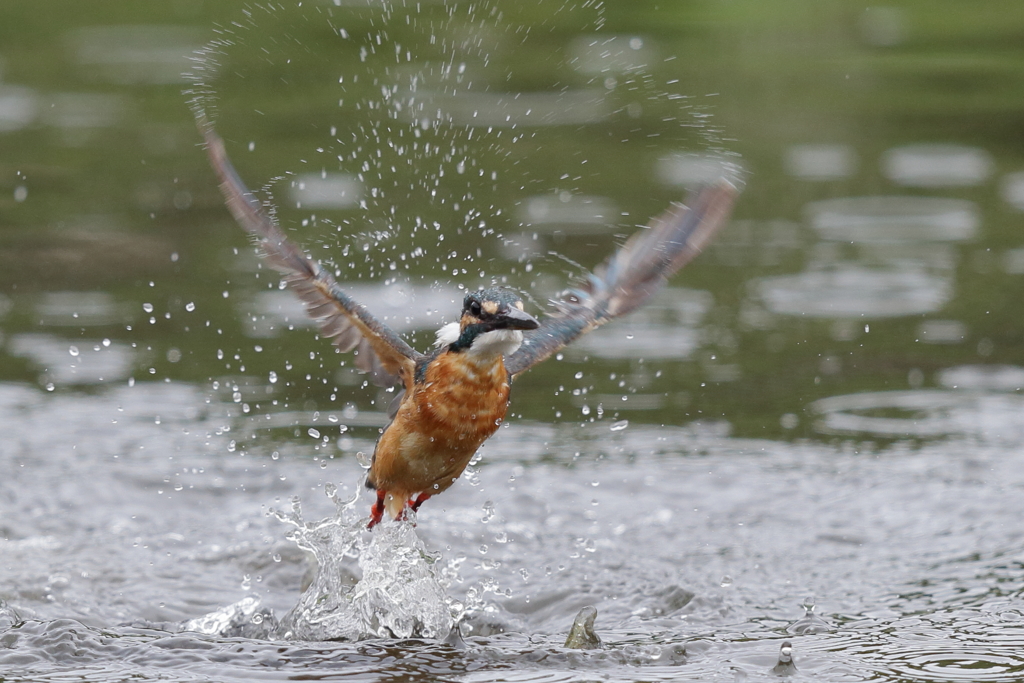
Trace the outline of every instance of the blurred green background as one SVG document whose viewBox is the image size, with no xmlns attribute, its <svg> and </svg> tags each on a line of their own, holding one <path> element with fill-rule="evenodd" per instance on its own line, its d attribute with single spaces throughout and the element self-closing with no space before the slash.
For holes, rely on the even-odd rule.
<svg viewBox="0 0 1024 683">
<path fill-rule="evenodd" d="M 726 170 L 746 183 L 732 223 L 652 308 L 599 333 L 516 383 L 512 412 L 530 420 L 586 423 L 621 419 L 658 424 L 725 424 L 740 437 L 801 438 L 929 436 L 958 391 L 1020 393 L 1024 339 L 1024 6 L 1014 0 L 901 2 L 882 6 L 829 0 L 749 0 L 558 2 L 284 2 L 276 7 L 196 0 L 149 3 L 42 1 L 0 5 L 0 381 L 32 383 L 42 391 L 95 393 L 111 382 L 180 381 L 203 385 L 239 417 L 336 410 L 345 425 L 370 430 L 381 422 L 382 400 L 309 326 L 259 262 L 224 208 L 194 127 L 189 99 L 209 112 L 248 184 L 269 189 L 287 230 L 338 269 L 355 294 L 425 348 L 439 324 L 458 313 L 458 287 L 501 281 L 526 291 L 534 311 L 583 269 L 595 266 L 626 236 L 702 180 Z M 824 398 L 880 391 L 901 393 L 840 408 L 854 423 L 831 420 Z M 290 419 L 268 421 L 289 439 Z"/>
</svg>

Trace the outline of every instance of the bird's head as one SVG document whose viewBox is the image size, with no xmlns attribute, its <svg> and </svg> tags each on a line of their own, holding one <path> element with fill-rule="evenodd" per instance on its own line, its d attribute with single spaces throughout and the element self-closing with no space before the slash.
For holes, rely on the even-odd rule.
<svg viewBox="0 0 1024 683">
<path fill-rule="evenodd" d="M 449 345 L 452 351 L 469 351 L 480 354 L 508 354 L 514 352 L 523 341 L 523 331 L 536 329 L 539 325 L 537 319 L 525 312 L 521 298 L 512 290 L 504 288 L 488 288 L 469 293 L 464 299 L 460 321 L 444 328 L 438 334 L 438 345 Z"/>
<path fill-rule="evenodd" d="M 491 288 L 469 293 L 464 299 L 460 323 L 460 332 L 477 325 L 482 333 L 497 330 L 535 330 L 539 325 L 538 321 L 532 316 L 524 311 L 522 300 L 515 291 L 505 288 Z"/>
</svg>

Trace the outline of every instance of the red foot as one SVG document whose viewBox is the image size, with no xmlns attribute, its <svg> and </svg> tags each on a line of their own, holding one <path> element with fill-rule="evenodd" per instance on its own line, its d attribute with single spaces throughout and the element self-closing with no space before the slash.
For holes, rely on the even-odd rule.
<svg viewBox="0 0 1024 683">
<path fill-rule="evenodd" d="M 377 499 L 371 510 L 371 518 L 367 528 L 371 529 L 382 521 L 383 515 L 385 511 L 385 502 L 386 492 L 378 489 L 377 494 Z M 414 499 L 409 499 L 399 516 L 398 519 L 403 520 L 407 519 L 406 513 L 408 509 L 414 512 L 428 499 L 431 497 L 430 494 L 421 493 Z"/>
<path fill-rule="evenodd" d="M 408 505 L 411 510 L 415 512 L 423 503 L 431 497 L 431 494 L 422 493 L 417 496 L 415 500 L 410 499 Z"/>
<path fill-rule="evenodd" d="M 409 499 L 398 518 L 399 520 L 406 521 L 409 519 L 409 512 L 415 513 L 420 506 L 431 496 L 427 494 L 420 494 L 414 499 Z"/>
<path fill-rule="evenodd" d="M 381 522 L 385 508 L 384 499 L 385 501 L 386 492 L 382 490 L 377 490 L 377 499 L 371 510 L 371 518 L 367 528 L 371 529 L 379 523 Z"/>
</svg>

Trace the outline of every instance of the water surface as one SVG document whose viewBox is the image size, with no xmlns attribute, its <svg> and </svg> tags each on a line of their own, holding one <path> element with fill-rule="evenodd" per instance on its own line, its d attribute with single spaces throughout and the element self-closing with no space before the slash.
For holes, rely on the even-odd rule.
<svg viewBox="0 0 1024 683">
<path fill-rule="evenodd" d="M 907 2 L 885 7 L 801 2 L 770 8 L 754 2 L 638 6 L 634 3 L 285 3 L 273 7 L 190 1 L 138 7 L 100 1 L 0 9 L 0 677 L 4 680 L 775 680 L 781 647 L 791 642 L 797 680 L 1008 681 L 1024 676 L 1024 536 L 1022 286 L 1021 10 L 1008 0 L 977 6 Z M 340 274 L 344 287 L 422 349 L 457 312 L 463 288 L 498 281 L 523 290 L 532 311 L 669 203 L 724 169 L 745 183 L 732 223 L 648 308 L 585 339 L 515 383 L 511 418 L 460 483 L 422 508 L 416 527 L 354 532 L 368 505 L 358 453 L 370 453 L 391 395 L 375 390 L 321 339 L 228 217 L 195 133 L 187 100 L 200 94 L 246 181 L 274 199 L 283 226 Z M 370 617 L 342 641 L 341 605 L 317 623 L 288 621 L 314 571 L 298 523 L 349 549 L 330 556 L 340 605 L 359 578 Z M 599 650 L 564 648 L 573 617 L 586 605 L 596 606 Z M 422 584 L 394 578 L 408 568 Z"/>
</svg>

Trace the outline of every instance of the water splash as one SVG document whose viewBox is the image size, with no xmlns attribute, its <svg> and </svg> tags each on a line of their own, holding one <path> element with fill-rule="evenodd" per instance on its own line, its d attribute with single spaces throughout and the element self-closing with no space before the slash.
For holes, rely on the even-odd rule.
<svg viewBox="0 0 1024 683">
<path fill-rule="evenodd" d="M 293 528 L 286 537 L 314 557 L 316 567 L 296 605 L 278 623 L 269 609 L 259 607 L 259 597 L 253 596 L 182 624 L 181 630 L 221 636 L 240 636 L 268 639 L 323 641 L 353 641 L 371 638 L 449 638 L 466 611 L 465 605 L 447 596 L 446 589 L 457 576 L 458 561 L 441 564 L 441 554 L 429 552 L 415 532 L 415 515 L 398 522 L 385 521 L 366 534 L 367 519 L 356 510 L 359 494 L 347 500 L 338 500 L 336 487 L 329 483 L 324 490 L 337 506 L 334 515 L 315 521 L 304 521 L 299 498 L 293 499 L 290 510 L 270 510 L 270 514 Z"/>
<path fill-rule="evenodd" d="M 357 640 L 374 637 L 415 637 L 440 638 L 448 634 L 461 614 L 462 606 L 448 597 L 445 590 L 450 582 L 447 572 L 440 569 L 440 553 L 429 553 L 415 532 L 414 519 L 377 525 L 368 539 L 365 531 L 366 519 L 355 510 L 358 495 L 347 501 L 337 500 L 334 487 L 328 487 L 327 494 L 336 501 L 336 515 L 314 522 L 303 521 L 298 501 L 293 502 L 291 513 L 275 513 L 279 519 L 295 527 L 287 537 L 300 547 L 312 553 L 317 563 L 316 574 L 296 605 L 281 621 L 274 635 L 286 639 L 323 640 Z"/>
</svg>

